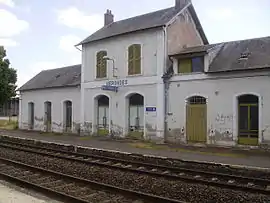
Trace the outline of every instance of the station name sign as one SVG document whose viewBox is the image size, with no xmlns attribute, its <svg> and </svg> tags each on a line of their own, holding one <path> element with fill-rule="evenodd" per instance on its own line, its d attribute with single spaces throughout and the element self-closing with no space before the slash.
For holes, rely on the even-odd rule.
<svg viewBox="0 0 270 203">
<path fill-rule="evenodd" d="M 128 84 L 128 80 L 127 79 L 123 79 L 121 80 L 111 80 L 107 82 L 106 81 L 106 86 L 127 86 Z"/>
<path fill-rule="evenodd" d="M 121 80 L 111 80 L 107 82 L 106 83 L 106 84 L 101 87 L 102 90 L 109 91 L 118 92 L 118 88 L 122 86 L 126 86 L 128 85 L 128 81 L 127 79 L 123 79 Z"/>
</svg>

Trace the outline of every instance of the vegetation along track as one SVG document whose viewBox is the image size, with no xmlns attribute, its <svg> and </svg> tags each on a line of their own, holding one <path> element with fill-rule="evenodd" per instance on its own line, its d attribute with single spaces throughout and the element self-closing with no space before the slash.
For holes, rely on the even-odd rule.
<svg viewBox="0 0 270 203">
<path fill-rule="evenodd" d="M 70 152 L 62 150 L 50 149 L 44 147 L 25 144 L 8 141 L 3 141 L 0 145 L 2 147 L 14 149 L 58 158 L 69 160 L 76 161 L 86 164 L 97 165 L 97 166 L 115 169 L 132 172 L 150 175 L 175 180 L 179 179 L 186 182 L 190 182 L 197 183 L 219 187 L 243 191 L 251 193 L 258 193 L 268 195 L 270 195 L 270 180 L 266 178 L 257 178 L 245 176 L 228 174 L 192 169 L 177 167 L 173 167 L 142 162 L 127 160 L 122 159 L 118 158 L 107 157 L 98 155 L 93 155 L 80 153 Z"/>
<path fill-rule="evenodd" d="M 6 179 L 20 184 L 24 186 L 38 190 L 51 196 L 56 196 L 67 202 L 82 203 L 86 203 L 91 202 L 95 203 L 99 202 L 106 203 L 149 203 L 153 202 L 176 203 L 182 203 L 181 201 L 173 200 L 148 194 L 146 194 L 130 190 L 127 190 L 109 185 L 87 180 L 64 174 L 25 164 L 8 159 L 0 158 L 0 176 Z"/>
</svg>

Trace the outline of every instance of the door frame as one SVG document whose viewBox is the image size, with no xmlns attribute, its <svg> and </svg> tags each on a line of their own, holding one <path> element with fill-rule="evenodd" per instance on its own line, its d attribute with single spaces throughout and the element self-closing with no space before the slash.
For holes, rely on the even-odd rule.
<svg viewBox="0 0 270 203">
<path fill-rule="evenodd" d="M 259 126 L 258 144 L 259 146 L 262 142 L 262 105 L 263 105 L 262 101 L 262 97 L 260 94 L 253 92 L 240 92 L 242 93 L 235 94 L 233 100 L 233 120 L 233 139 L 235 143 L 235 145 L 239 145 L 238 140 L 239 142 L 239 134 L 238 119 L 239 115 L 238 108 L 238 99 L 240 96 L 247 95 L 253 95 L 258 97 L 258 108 L 259 116 L 258 114 L 259 123 L 258 128 Z"/>
</svg>

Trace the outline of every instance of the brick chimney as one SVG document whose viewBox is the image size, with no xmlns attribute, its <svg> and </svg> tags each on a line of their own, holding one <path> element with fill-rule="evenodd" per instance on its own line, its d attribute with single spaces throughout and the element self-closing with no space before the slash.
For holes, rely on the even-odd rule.
<svg viewBox="0 0 270 203">
<path fill-rule="evenodd" d="M 107 9 L 107 11 L 104 15 L 104 26 L 106 26 L 114 22 L 114 16 L 111 11 L 112 10 Z"/>
<path fill-rule="evenodd" d="M 191 0 L 175 0 L 175 8 L 177 9 L 181 9 L 187 5 L 190 1 Z"/>
</svg>

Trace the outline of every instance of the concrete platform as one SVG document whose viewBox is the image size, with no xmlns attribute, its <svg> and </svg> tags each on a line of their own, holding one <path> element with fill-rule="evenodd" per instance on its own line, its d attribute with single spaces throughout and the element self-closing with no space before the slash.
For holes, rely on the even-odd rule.
<svg viewBox="0 0 270 203">
<path fill-rule="evenodd" d="M 56 201 L 43 196 L 40 194 L 38 194 L 23 188 L 20 188 L 7 182 L 3 181 L 0 180 L 0 203 L 61 203 L 58 201 Z"/>
<path fill-rule="evenodd" d="M 208 162 L 226 164 L 242 167 L 243 166 L 247 167 L 264 168 L 270 169 L 270 153 L 256 150 L 244 150 L 229 148 L 222 148 L 212 147 L 208 148 L 202 147 L 198 147 L 162 145 L 157 145 L 149 143 L 137 141 L 125 140 L 111 140 L 103 138 L 85 137 L 74 136 L 49 133 L 43 133 L 23 131 L 8 131 L 0 130 L 0 135 L 7 135 L 17 137 L 27 138 L 46 141 L 53 142 L 75 145 L 76 146 L 81 146 L 104 149 L 120 151 L 124 152 L 146 154 L 150 155 L 174 158 L 186 160 L 191 161 Z"/>
</svg>

